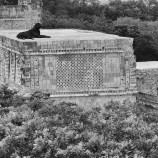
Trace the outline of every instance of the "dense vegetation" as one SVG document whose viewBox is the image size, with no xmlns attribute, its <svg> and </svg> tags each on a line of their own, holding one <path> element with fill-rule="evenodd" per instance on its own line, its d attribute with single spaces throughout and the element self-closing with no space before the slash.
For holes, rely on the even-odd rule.
<svg viewBox="0 0 158 158">
<path fill-rule="evenodd" d="M 74 28 L 92 30 L 99 31 L 112 34 L 117 34 L 121 36 L 132 37 L 134 38 L 134 52 L 136 56 L 137 61 L 147 61 L 158 60 L 158 45 L 157 47 L 158 39 L 158 0 L 126 0 L 128 1 L 120 0 L 109 0 L 109 3 L 103 4 L 99 3 L 99 0 L 43 0 L 43 24 L 45 28 Z M 0 0 L 0 5 L 8 4 L 9 5 L 14 5 L 18 3 L 18 0 Z"/>
<path fill-rule="evenodd" d="M 30 97 L 27 101 L 24 98 L 17 96 L 16 92 L 8 89 L 7 86 L 3 86 L 0 91 L 1 96 L 0 101 L 1 106 L 0 109 L 0 158 L 157 158 L 158 152 L 158 117 L 157 110 L 139 105 L 133 105 L 127 100 L 122 105 L 117 102 L 111 102 L 102 108 L 97 107 L 90 110 L 84 109 L 72 103 L 64 103 L 57 104 L 52 100 L 43 96 L 42 92 L 37 92 Z"/>
<path fill-rule="evenodd" d="M 26 100 L 23 96 L 18 96 L 16 91 L 9 90 L 7 86 L 3 86 L 0 90 L 0 158 L 157 158 L 158 152 L 158 117 L 157 110 L 150 107 L 145 107 L 139 104 L 132 105 L 128 100 L 121 105 L 120 103 L 111 101 L 102 108 L 97 107 L 90 110 L 83 109 L 75 104 L 65 102 L 57 104 L 39 91 Z M 43 0 L 44 4 L 43 24 L 45 28 L 75 28 L 92 30 L 121 35 L 134 38 L 134 49 L 138 61 L 153 60 L 158 60 L 158 22 L 156 21 L 158 17 L 158 2 L 155 0 L 139 0 L 135 1 L 131 0 L 128 1 L 114 0 L 104 5 L 99 4 L 97 0 Z M 7 4 L 16 4 L 17 0 L 0 0 L 0 5 Z"/>
<path fill-rule="evenodd" d="M 99 0 L 43 0 L 43 22 L 44 28 L 72 28 L 92 30 L 99 31 L 112 34 L 117 34 L 121 36 L 131 37 L 135 39 L 134 42 L 134 52 L 136 56 L 137 61 L 141 61 L 158 60 L 158 48 L 157 43 L 158 37 L 158 22 L 156 21 L 158 18 L 158 0 L 135 0 L 137 1 L 131 0 L 126 1 L 118 0 L 110 0 L 109 3 L 101 4 Z M 0 5 L 16 5 L 18 2 L 18 0 L 0 0 Z"/>
</svg>

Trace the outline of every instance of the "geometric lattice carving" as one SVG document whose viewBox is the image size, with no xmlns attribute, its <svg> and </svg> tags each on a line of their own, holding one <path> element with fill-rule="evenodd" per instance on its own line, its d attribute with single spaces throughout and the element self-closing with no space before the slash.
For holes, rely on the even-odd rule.
<svg viewBox="0 0 158 158">
<path fill-rule="evenodd" d="M 118 54 L 109 58 L 108 55 L 102 54 L 79 54 L 77 55 L 65 55 L 57 56 L 57 69 L 56 67 L 57 73 L 56 71 L 57 79 L 57 88 L 60 89 L 82 89 L 86 88 L 95 89 L 104 88 L 104 84 L 106 86 L 105 87 L 110 84 L 109 88 L 110 87 L 118 87 L 120 83 L 119 76 L 120 78 L 120 70 L 119 68 L 120 62 Z M 102 73 L 105 69 L 106 73 Z"/>
<path fill-rule="evenodd" d="M 55 89 L 68 91 L 85 90 L 90 89 L 88 90 L 110 88 L 115 87 L 115 88 L 120 86 L 120 54 L 116 53 L 105 54 L 101 53 L 97 53 L 95 54 L 71 54 L 52 56 L 25 56 L 23 60 L 23 64 L 22 69 L 23 73 L 22 78 L 23 81 L 22 84 L 29 89 L 48 89 L 55 90 Z"/>
</svg>

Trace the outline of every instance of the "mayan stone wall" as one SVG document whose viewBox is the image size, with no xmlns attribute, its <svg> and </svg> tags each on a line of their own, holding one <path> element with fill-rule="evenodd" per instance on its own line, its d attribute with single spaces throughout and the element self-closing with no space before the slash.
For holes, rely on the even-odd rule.
<svg viewBox="0 0 158 158">
<path fill-rule="evenodd" d="M 135 73 L 136 69 L 135 58 L 133 54 L 133 50 L 132 45 L 133 40 L 129 38 L 122 39 L 102 40 L 83 40 L 51 41 L 52 40 L 22 41 L 16 40 L 5 37 L 1 37 L 2 41 L 1 65 L 1 80 L 11 82 L 20 87 L 27 93 L 31 93 L 37 90 L 42 90 L 42 92 L 51 93 L 51 95 L 55 97 L 68 96 L 72 96 L 103 95 L 131 95 L 136 93 L 136 78 Z"/>
<path fill-rule="evenodd" d="M 138 90 L 137 101 L 142 103 L 144 104 L 151 105 L 157 108 L 158 102 L 158 69 L 156 68 L 152 68 L 154 69 L 141 69 L 143 70 L 137 69 L 136 77 L 137 75 L 137 86 Z"/>
<path fill-rule="evenodd" d="M 19 5 L 15 5 L 15 6 L 12 5 L 0 6 L 0 29 L 28 29 L 32 28 L 33 25 L 38 22 L 41 22 L 42 7 L 42 3 L 41 0 L 33 1 L 35 0 L 24 0 L 26 1 L 19 0 Z"/>
<path fill-rule="evenodd" d="M 154 68 L 156 69 L 147 69 L 141 70 L 137 69 L 137 83 L 138 91 L 141 93 L 149 94 L 154 96 L 158 96 L 158 69 Z"/>
</svg>

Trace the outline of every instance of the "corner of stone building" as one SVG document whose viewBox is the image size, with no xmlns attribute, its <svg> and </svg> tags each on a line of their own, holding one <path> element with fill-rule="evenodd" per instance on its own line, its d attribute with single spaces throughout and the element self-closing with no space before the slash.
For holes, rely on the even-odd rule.
<svg viewBox="0 0 158 158">
<path fill-rule="evenodd" d="M 9 5 L 0 6 L 0 30 L 6 30 L 31 29 L 35 23 L 39 22 L 40 24 L 42 20 L 42 9 L 43 3 L 42 5 L 42 0 L 18 0 L 18 5 L 13 5 L 15 6 Z"/>
</svg>

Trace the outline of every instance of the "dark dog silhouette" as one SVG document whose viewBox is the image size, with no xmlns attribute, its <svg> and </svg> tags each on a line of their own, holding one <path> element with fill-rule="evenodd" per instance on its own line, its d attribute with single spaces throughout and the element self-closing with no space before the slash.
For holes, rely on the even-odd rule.
<svg viewBox="0 0 158 158">
<path fill-rule="evenodd" d="M 18 39 L 27 39 L 42 38 L 52 38 L 50 36 L 42 35 L 40 35 L 40 28 L 43 26 L 39 23 L 36 23 L 33 28 L 29 30 L 24 32 L 20 32 L 17 36 Z"/>
</svg>

